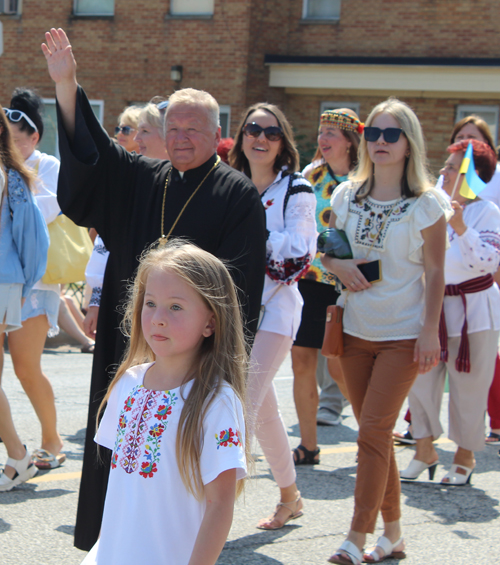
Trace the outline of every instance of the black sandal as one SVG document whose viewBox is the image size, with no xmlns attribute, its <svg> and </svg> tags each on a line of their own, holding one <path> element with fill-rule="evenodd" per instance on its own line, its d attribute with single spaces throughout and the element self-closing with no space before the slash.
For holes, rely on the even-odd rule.
<svg viewBox="0 0 500 565">
<path fill-rule="evenodd" d="M 293 458 L 295 466 L 300 465 L 316 465 L 320 463 L 319 458 L 316 461 L 315 457 L 320 455 L 320 447 L 315 450 L 311 451 L 307 449 L 301 444 L 297 447 L 292 450 Z M 301 456 L 301 452 L 303 452 L 303 456 Z"/>
</svg>

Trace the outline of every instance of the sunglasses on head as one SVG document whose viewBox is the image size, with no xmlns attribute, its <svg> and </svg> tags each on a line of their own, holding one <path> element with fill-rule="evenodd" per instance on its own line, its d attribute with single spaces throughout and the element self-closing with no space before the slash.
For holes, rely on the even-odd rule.
<svg viewBox="0 0 500 565">
<path fill-rule="evenodd" d="M 376 127 L 365 127 L 363 132 L 365 139 L 369 142 L 376 142 L 380 138 L 381 133 L 386 143 L 395 143 L 398 141 L 403 130 L 400 128 L 389 128 L 383 129 Z"/>
<path fill-rule="evenodd" d="M 128 135 L 132 132 L 130 131 L 135 131 L 135 128 L 133 128 L 130 126 L 116 126 L 114 132 L 115 130 L 115 135 L 118 135 L 121 131 L 124 135 Z"/>
<path fill-rule="evenodd" d="M 262 128 L 261 126 L 254 122 L 252 123 L 247 123 L 243 128 L 243 132 L 247 137 L 258 138 L 263 131 L 265 136 L 269 141 L 278 141 L 283 138 L 283 132 L 281 128 L 277 126 L 271 126 L 266 128 Z"/>
<path fill-rule="evenodd" d="M 38 129 L 34 122 L 26 115 L 23 111 L 15 109 L 3 108 L 4 111 L 7 117 L 11 122 L 16 123 L 20 122 L 20 120 L 24 118 L 27 123 L 38 133 Z"/>
</svg>

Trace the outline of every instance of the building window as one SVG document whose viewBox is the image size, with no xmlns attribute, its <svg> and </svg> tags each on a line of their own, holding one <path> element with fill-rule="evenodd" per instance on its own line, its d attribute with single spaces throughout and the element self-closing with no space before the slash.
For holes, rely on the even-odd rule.
<svg viewBox="0 0 500 565">
<path fill-rule="evenodd" d="M 171 0 L 170 5 L 170 15 L 177 15 L 187 16 L 195 15 L 213 15 L 214 9 L 214 0 Z"/>
<path fill-rule="evenodd" d="M 57 124 L 56 102 L 55 98 L 43 99 L 44 105 L 43 119 L 44 125 L 44 132 L 43 137 L 38 147 L 40 151 L 56 157 L 60 158 L 58 145 Z M 93 110 L 100 123 L 103 121 L 104 105 L 104 101 L 100 100 L 91 100 L 90 103 Z"/>
<path fill-rule="evenodd" d="M 499 106 L 466 105 L 457 105 L 456 123 L 465 117 L 474 114 L 480 116 L 488 125 L 491 131 L 495 145 L 498 143 Z"/>
<path fill-rule="evenodd" d="M 220 115 L 221 137 L 226 138 L 230 136 L 230 123 L 231 113 L 229 105 L 220 105 Z"/>
<path fill-rule="evenodd" d="M 91 16 L 114 16 L 114 0 L 74 0 L 74 15 Z"/>
<path fill-rule="evenodd" d="M 22 0 L 0 0 L 0 13 L 12 15 L 20 15 L 22 7 Z"/>
<path fill-rule="evenodd" d="M 352 102 L 332 102 L 327 101 L 321 102 L 320 111 L 320 115 L 327 110 L 332 110 L 342 108 L 348 108 L 354 111 L 359 117 L 360 109 L 360 103 Z"/>
<path fill-rule="evenodd" d="M 340 18 L 341 0 L 303 0 L 303 20 L 339 20 Z"/>
</svg>

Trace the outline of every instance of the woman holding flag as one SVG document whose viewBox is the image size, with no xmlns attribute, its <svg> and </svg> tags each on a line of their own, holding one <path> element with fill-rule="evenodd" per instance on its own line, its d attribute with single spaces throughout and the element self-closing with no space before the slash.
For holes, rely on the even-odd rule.
<svg viewBox="0 0 500 565">
<path fill-rule="evenodd" d="M 443 188 L 450 197 L 455 214 L 449 221 L 448 230 L 451 245 L 446 254 L 445 269 L 446 288 L 440 327 L 441 362 L 429 372 L 418 376 L 408 397 L 412 416 L 413 435 L 416 440 L 416 455 L 406 470 L 400 472 L 401 479 L 415 480 L 426 468 L 432 481 L 438 462 L 438 456 L 432 442 L 442 434 L 443 430 L 439 421 L 439 415 L 446 373 L 448 369 L 450 387 L 449 436 L 458 446 L 451 469 L 442 480 L 444 484 L 459 485 L 468 484 L 475 465 L 474 452 L 484 448 L 484 412 L 495 366 L 500 326 L 500 292 L 492 277 L 500 264 L 500 211 L 496 206 L 477 197 L 495 172 L 496 155 L 488 144 L 475 140 L 462 140 L 448 147 L 449 157 L 440 173 L 444 176 Z"/>
</svg>

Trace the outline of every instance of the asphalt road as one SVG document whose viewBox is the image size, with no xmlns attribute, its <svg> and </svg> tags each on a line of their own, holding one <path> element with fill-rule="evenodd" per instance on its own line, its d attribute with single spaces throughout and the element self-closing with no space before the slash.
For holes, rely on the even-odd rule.
<svg viewBox="0 0 500 565">
<path fill-rule="evenodd" d="M 357 427 L 351 411 L 347 407 L 342 425 L 335 427 L 318 427 L 321 450 L 321 465 L 299 468 L 297 482 L 304 498 L 304 516 L 279 531 L 269 532 L 257 530 L 255 525 L 259 519 L 269 514 L 278 499 L 278 492 L 265 461 L 257 460 L 253 478 L 248 482 L 245 494 L 237 503 L 232 529 L 218 564 L 289 565 L 323 563 L 343 541 L 351 520 L 356 468 L 355 463 Z M 45 352 L 43 359 L 44 370 L 51 380 L 55 390 L 60 431 L 65 443 L 66 463 L 60 469 L 41 473 L 29 482 L 8 493 L 0 493 L 0 565 L 77 565 L 83 560 L 85 553 L 73 547 L 73 533 L 81 467 L 92 356 L 81 354 L 76 347 L 63 346 Z M 486 565 L 500 562 L 499 536 L 500 460 L 497 447 L 489 447 L 477 455 L 477 472 L 473 474 L 472 486 L 446 488 L 436 484 L 402 484 L 403 529 L 407 545 L 407 558 L 404 564 Z M 35 414 L 12 370 L 8 353 L 2 382 L 11 404 L 16 426 L 22 439 L 32 449 L 39 446 L 40 428 Z M 293 403 L 291 369 L 287 359 L 275 381 L 285 422 L 288 426 L 291 446 L 296 446 L 299 438 L 297 420 Z M 438 444 L 441 465 L 436 474 L 437 482 L 451 464 L 455 446 L 444 437 Z M 399 448 L 397 453 L 398 465 L 404 469 L 413 456 L 412 448 Z M 0 462 L 6 461 L 5 447 L 0 443 Z M 443 422 L 446 422 L 446 404 L 443 409 Z M 406 429 L 401 421 L 398 430 Z"/>
</svg>

